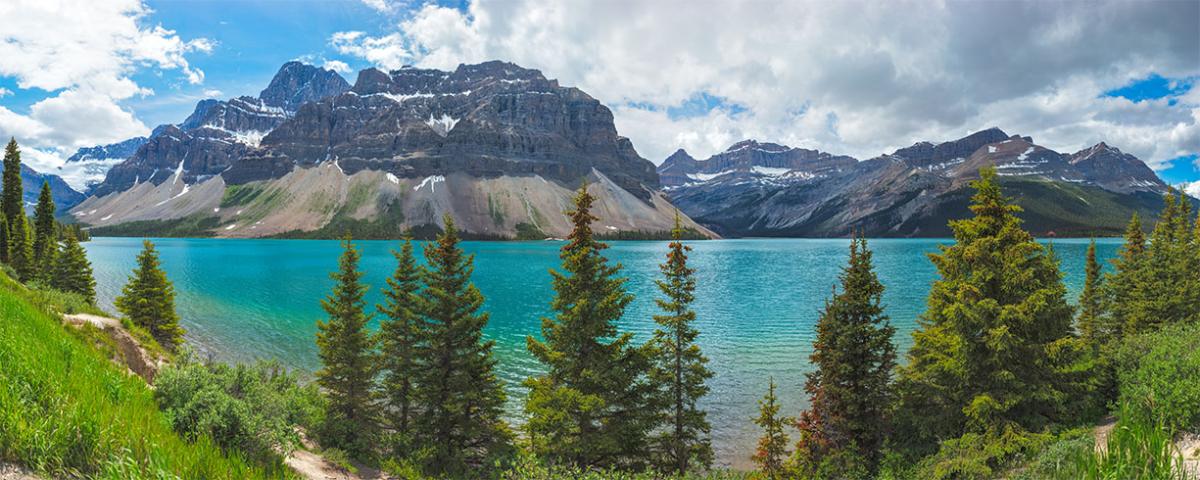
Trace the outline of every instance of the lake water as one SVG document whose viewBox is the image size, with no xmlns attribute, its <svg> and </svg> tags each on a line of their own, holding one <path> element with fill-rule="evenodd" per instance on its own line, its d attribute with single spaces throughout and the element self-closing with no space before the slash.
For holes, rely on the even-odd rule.
<svg viewBox="0 0 1200 480">
<path fill-rule="evenodd" d="M 745 466 L 758 434 L 750 419 L 757 414 L 756 403 L 765 391 L 768 377 L 775 377 L 786 415 L 796 415 L 808 403 L 802 390 L 819 312 L 847 256 L 848 239 L 748 239 L 693 242 L 689 262 L 697 271 L 696 311 L 699 342 L 715 373 L 703 405 L 708 410 L 718 464 Z M 336 268 L 340 247 L 337 241 L 289 240 L 155 239 L 165 269 L 177 289 L 177 306 L 188 341 L 195 349 L 228 362 L 274 359 L 307 374 L 318 368 L 314 323 L 325 315 L 318 302 L 333 285 L 327 274 Z M 464 242 L 464 248 L 475 255 L 474 281 L 484 295 L 491 317 L 485 336 L 495 340 L 501 378 L 507 383 L 514 420 L 519 418 L 522 381 L 540 368 L 524 348 L 526 335 L 539 335 L 541 317 L 547 314 L 551 294 L 549 269 L 558 267 L 559 242 Z M 883 239 L 870 241 L 878 274 L 886 288 L 884 303 L 898 334 L 895 339 L 902 352 L 907 349 L 936 271 L 925 255 L 950 240 L 925 239 Z M 664 260 L 666 242 L 614 242 L 606 254 L 623 265 L 629 291 L 637 295 L 619 326 L 645 340 L 654 329 L 657 266 Z M 84 244 L 95 271 L 99 304 L 108 311 L 134 266 L 141 238 L 97 238 Z M 390 250 L 399 246 L 395 241 L 359 241 L 370 303 L 382 302 L 379 290 L 395 265 Z M 1055 240 L 1072 303 L 1082 287 L 1086 239 Z M 1112 258 L 1120 244 L 1120 239 L 1099 240 L 1098 257 Z"/>
</svg>

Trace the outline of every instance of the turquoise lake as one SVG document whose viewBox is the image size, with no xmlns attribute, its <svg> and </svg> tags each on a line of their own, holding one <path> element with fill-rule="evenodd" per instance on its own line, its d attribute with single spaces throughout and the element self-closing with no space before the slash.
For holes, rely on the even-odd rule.
<svg viewBox="0 0 1200 480">
<path fill-rule="evenodd" d="M 693 242 L 689 263 L 697 270 L 696 313 L 701 345 L 715 374 L 703 403 L 709 413 L 718 465 L 745 465 L 758 433 L 750 420 L 757 412 L 756 403 L 765 391 L 768 377 L 774 376 L 787 415 L 796 415 L 808 403 L 802 389 L 819 312 L 847 256 L 848 239 L 741 239 Z M 190 345 L 204 355 L 232 363 L 271 358 L 306 374 L 318 368 L 314 323 L 324 315 L 318 303 L 333 285 L 327 274 L 335 269 L 340 249 L 337 241 L 285 240 L 155 239 L 165 269 L 177 289 L 177 306 Z M 541 317 L 547 313 L 551 294 L 549 269 L 558 267 L 559 242 L 540 242 L 464 242 L 464 248 L 475 255 L 474 281 L 485 296 L 491 319 L 484 333 L 496 342 L 500 377 L 508 384 L 513 420 L 519 420 L 522 380 L 540 368 L 524 348 L 526 335 L 539 335 Z M 923 239 L 882 239 L 870 241 L 877 271 L 885 288 L 885 308 L 897 330 L 896 341 L 902 352 L 908 347 L 936 271 L 925 255 L 951 240 Z M 656 280 L 667 242 L 614 242 L 606 254 L 622 265 L 628 289 L 637 296 L 619 326 L 645 340 L 654 329 Z M 100 307 L 112 312 L 112 303 L 134 267 L 141 238 L 97 238 L 84 244 L 95 271 Z M 399 246 L 395 241 L 359 241 L 371 305 L 381 301 L 379 290 L 395 265 L 390 250 Z M 1082 287 L 1086 239 L 1055 239 L 1072 303 Z M 1099 240 L 1098 257 L 1112 258 L 1120 244 L 1119 239 Z"/>
</svg>

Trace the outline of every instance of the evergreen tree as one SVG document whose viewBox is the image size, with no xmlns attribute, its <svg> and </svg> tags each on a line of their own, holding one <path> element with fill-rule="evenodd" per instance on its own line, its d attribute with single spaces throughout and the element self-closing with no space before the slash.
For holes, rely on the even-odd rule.
<svg viewBox="0 0 1200 480">
<path fill-rule="evenodd" d="M 1077 321 L 1079 335 L 1093 350 L 1100 345 L 1107 344 L 1111 338 L 1110 333 L 1102 325 L 1101 267 L 1096 258 L 1096 243 L 1094 239 L 1089 244 L 1086 255 L 1085 278 L 1084 287 L 1079 300 L 1079 313 Z"/>
<path fill-rule="evenodd" d="M 1134 212 L 1124 234 L 1124 242 L 1116 258 L 1112 259 L 1113 271 L 1105 276 L 1104 305 L 1104 325 L 1114 338 L 1120 338 L 1131 332 L 1131 319 L 1136 318 L 1143 302 L 1142 295 L 1147 261 L 1145 236 L 1139 216 Z"/>
<path fill-rule="evenodd" d="M 95 281 L 93 277 L 92 268 L 84 250 L 74 235 L 68 232 L 65 236 L 66 238 L 62 252 L 55 256 L 50 278 L 50 283 L 53 288 L 61 291 L 77 293 L 81 295 L 91 304 L 95 304 Z"/>
<path fill-rule="evenodd" d="M 956 243 L 930 256 L 940 275 L 930 291 L 927 310 L 921 317 L 907 365 L 899 369 L 897 388 L 904 439 L 918 449 L 967 432 L 994 434 L 1007 431 L 1037 431 L 1061 416 L 1067 391 L 1074 388 L 1060 372 L 1061 360 L 1055 356 L 1063 340 L 1070 340 L 1072 315 L 1056 258 L 1022 229 L 1016 214 L 1021 210 L 1003 196 L 994 168 L 985 168 L 973 186 L 976 190 L 970 207 L 974 217 L 950 222 Z"/>
<path fill-rule="evenodd" d="M 137 258 L 138 266 L 123 289 L 122 294 L 115 299 L 115 306 L 134 324 L 147 330 L 161 345 L 170 350 L 175 350 L 182 341 L 183 329 L 179 326 L 174 304 L 174 288 L 161 268 L 159 258 L 152 242 L 145 240 L 143 249 Z"/>
<path fill-rule="evenodd" d="M 57 240 L 55 232 L 55 206 L 48 181 L 43 183 L 35 210 L 34 233 L 33 251 L 35 265 L 42 266 L 50 265 L 47 254 Z"/>
<path fill-rule="evenodd" d="M 0 257 L 3 263 L 9 263 L 9 238 L 8 240 L 9 233 L 7 217 L 1 214 L 0 215 Z"/>
<path fill-rule="evenodd" d="M 846 470 L 847 461 L 870 472 L 875 472 L 881 457 L 880 453 L 890 425 L 889 411 L 892 397 L 890 381 L 896 358 L 892 337 L 894 332 L 882 307 L 883 287 L 873 270 L 872 255 L 864 237 L 851 241 L 848 265 L 841 275 L 842 290 L 826 303 L 818 323 L 811 361 L 817 370 L 809 373 L 805 389 L 811 395 L 811 406 L 799 419 L 800 440 L 796 449 L 797 465 L 811 476 L 830 476 Z"/>
<path fill-rule="evenodd" d="M 677 211 L 672 239 L 668 246 L 667 261 L 659 266 L 664 278 L 655 282 L 666 299 L 656 299 L 657 304 L 664 314 L 653 316 L 658 326 L 651 341 L 652 365 L 649 374 L 650 381 L 659 387 L 661 433 L 653 441 L 659 469 L 683 475 L 692 465 L 707 469 L 711 465 L 712 451 L 706 412 L 698 408 L 696 402 L 710 390 L 704 382 L 714 374 L 705 366 L 708 361 L 695 341 L 699 333 L 692 325 L 696 316 L 691 307 L 694 297 L 695 284 L 694 269 L 687 266 L 687 253 L 692 248 L 680 242 L 683 232 Z"/>
<path fill-rule="evenodd" d="M 525 407 L 528 414 L 527 428 L 533 452 L 552 463 L 589 467 L 620 467 L 635 469 L 645 467 L 648 434 L 656 421 L 650 403 L 654 388 L 645 380 L 648 363 L 645 350 L 634 345 L 632 333 L 618 333 L 615 324 L 634 297 L 625 291 L 624 279 L 617 277 L 621 265 L 610 265 L 601 252 L 608 246 L 594 238 L 591 223 L 598 219 L 589 212 L 594 199 L 583 185 L 574 199 L 575 209 L 568 213 L 574 228 L 560 254 L 563 272 L 551 271 L 555 297 L 550 304 L 555 317 L 542 319 L 542 340 L 527 337 L 528 350 L 546 367 L 546 373 L 529 379 L 524 383 L 530 390 Z"/>
<path fill-rule="evenodd" d="M 495 372 L 496 360 L 492 352 L 494 341 L 484 341 L 482 331 L 490 316 L 480 311 L 485 298 L 470 280 L 473 269 L 473 255 L 466 255 L 459 245 L 458 233 L 451 216 L 444 217 L 445 231 L 424 250 L 428 266 L 423 273 L 425 288 L 419 294 L 428 341 L 418 344 L 417 356 L 426 362 L 417 393 L 420 408 L 415 420 L 418 427 L 418 444 L 426 448 L 425 470 L 430 475 L 455 478 L 462 477 L 490 466 L 510 453 L 511 433 L 501 417 L 506 395 Z"/>
<path fill-rule="evenodd" d="M 20 215 L 10 220 L 8 242 L 10 259 L 9 263 L 17 273 L 19 281 L 26 282 L 34 279 L 37 271 L 33 256 L 31 233 L 28 227 L 28 220 L 24 215 Z"/>
<path fill-rule="evenodd" d="M 401 443 L 407 445 L 412 436 L 411 422 L 414 413 L 413 408 L 415 382 L 424 368 L 422 359 L 417 356 L 417 349 L 423 345 L 424 330 L 420 314 L 420 299 L 418 295 L 421 281 L 421 269 L 416 263 L 411 239 L 406 238 L 399 252 L 392 252 L 397 261 L 397 267 L 392 277 L 386 280 L 388 288 L 384 290 L 385 304 L 376 307 L 384 317 L 379 334 L 382 353 L 382 366 L 385 371 L 382 386 L 387 423 L 401 438 Z"/>
<path fill-rule="evenodd" d="M 7 222 L 10 232 L 18 219 L 23 221 L 25 217 L 23 202 L 22 180 L 20 174 L 21 166 L 20 153 L 15 138 L 11 138 L 6 148 L 3 163 L 2 192 L 0 192 L 0 211 Z M 9 248 L 0 253 L 4 256 L 0 260 L 6 263 L 12 263 L 11 254 L 15 246 L 11 242 L 12 236 L 11 232 L 5 239 L 10 242 Z"/>
<path fill-rule="evenodd" d="M 336 284 L 329 296 L 321 300 L 321 305 L 328 315 L 328 321 L 317 321 L 318 332 L 316 341 L 323 367 L 316 372 L 317 382 L 325 392 L 328 402 L 324 422 L 320 429 L 319 435 L 324 446 L 339 448 L 358 458 L 369 457 L 374 446 L 377 421 L 376 406 L 373 397 L 374 378 L 376 373 L 376 356 L 374 340 L 367 328 L 369 317 L 364 311 L 364 298 L 367 288 L 361 281 L 362 273 L 358 269 L 360 254 L 348 237 L 342 241 L 343 253 L 340 258 L 338 271 L 329 274 Z"/>
<path fill-rule="evenodd" d="M 758 441 L 756 451 L 751 458 L 759 467 L 760 471 L 764 477 L 770 480 L 784 479 L 787 474 L 784 467 L 784 459 L 788 456 L 787 447 L 789 439 L 784 429 L 785 425 L 791 423 L 793 419 L 779 416 L 780 406 L 777 401 L 775 383 L 772 377 L 769 381 L 767 394 L 759 402 L 759 415 L 753 422 L 763 430 L 763 434 Z"/>
</svg>

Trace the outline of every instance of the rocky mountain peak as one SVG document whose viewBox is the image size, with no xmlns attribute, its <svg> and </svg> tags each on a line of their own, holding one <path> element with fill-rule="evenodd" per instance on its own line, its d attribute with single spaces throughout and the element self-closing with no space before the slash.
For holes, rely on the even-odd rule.
<svg viewBox="0 0 1200 480">
<path fill-rule="evenodd" d="M 748 149 L 760 151 L 766 153 L 781 153 L 793 149 L 790 147 L 768 142 L 759 142 L 753 139 L 747 139 L 738 142 L 732 145 L 722 153 L 732 153 Z"/>
<path fill-rule="evenodd" d="M 350 89 L 350 85 L 337 72 L 291 60 L 282 66 L 265 89 L 261 91 L 258 98 L 267 106 L 279 108 L 289 112 L 295 112 L 301 104 L 340 94 Z"/>
</svg>

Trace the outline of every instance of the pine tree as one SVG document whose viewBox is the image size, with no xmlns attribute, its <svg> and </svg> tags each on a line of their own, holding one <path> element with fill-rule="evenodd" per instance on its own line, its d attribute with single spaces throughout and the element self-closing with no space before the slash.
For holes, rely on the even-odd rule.
<svg viewBox="0 0 1200 480">
<path fill-rule="evenodd" d="M 929 256 L 941 276 L 933 285 L 905 367 L 900 367 L 897 387 L 903 434 L 911 445 L 922 448 L 967 432 L 991 434 L 1015 430 L 1038 431 L 1063 414 L 1064 391 L 1075 387 L 1064 380 L 1056 354 L 1060 342 L 1071 338 L 1072 307 L 1068 304 L 1056 258 L 1022 229 L 1016 214 L 1021 210 L 1003 196 L 994 168 L 984 168 L 980 179 L 972 184 L 977 191 L 970 207 L 974 217 L 950 222 L 956 242 Z"/>
<path fill-rule="evenodd" d="M 1130 320 L 1137 316 L 1144 301 L 1142 297 L 1147 261 L 1145 236 L 1139 216 L 1134 212 L 1124 234 L 1124 242 L 1116 258 L 1112 259 L 1113 271 L 1105 276 L 1104 285 L 1104 325 L 1117 339 L 1133 332 Z"/>
<path fill-rule="evenodd" d="M 175 350 L 182 341 L 183 329 L 179 326 L 174 304 L 174 287 L 161 268 L 158 255 L 152 242 L 146 239 L 143 243 L 144 248 L 137 258 L 138 266 L 123 289 L 122 294 L 115 299 L 115 306 L 134 324 L 147 330 L 161 345 L 170 350 Z"/>
<path fill-rule="evenodd" d="M 328 321 L 317 321 L 318 332 L 316 341 L 322 366 L 316 373 L 317 383 L 324 389 L 328 402 L 324 422 L 320 429 L 319 436 L 324 446 L 339 448 L 358 458 L 364 458 L 370 455 L 375 444 L 377 419 L 373 390 L 377 363 L 374 339 L 366 327 L 370 317 L 364 311 L 364 298 L 367 288 L 361 281 L 362 273 L 358 269 L 360 254 L 348 237 L 342 241 L 343 253 L 340 258 L 338 271 L 329 274 L 335 283 L 331 294 L 320 302 L 328 317 Z"/>
<path fill-rule="evenodd" d="M 53 288 L 61 291 L 77 293 L 83 296 L 89 304 L 95 304 L 95 282 L 93 275 L 92 268 L 84 250 L 73 233 L 68 232 L 65 236 L 66 238 L 63 249 L 54 259 L 54 264 L 51 270 L 50 283 Z"/>
<path fill-rule="evenodd" d="M 661 433 L 654 440 L 658 468 L 663 472 L 672 471 L 682 476 L 692 465 L 707 469 L 712 463 L 712 451 L 706 412 L 698 408 L 696 402 L 710 390 L 704 382 L 714 374 L 705 366 L 708 361 L 696 343 L 699 331 L 691 325 L 697 316 L 690 306 L 694 299 L 695 284 L 694 269 L 687 266 L 687 253 L 692 247 L 681 244 L 681 236 L 683 232 L 677 211 L 672 239 L 668 246 L 667 261 L 659 266 L 664 278 L 655 282 L 666 299 L 656 299 L 657 304 L 664 314 L 653 316 L 658 326 L 651 341 L 652 365 L 649 374 L 650 381 L 659 387 Z"/>
<path fill-rule="evenodd" d="M 889 411 L 892 397 L 890 379 L 897 358 L 892 339 L 894 333 L 882 306 L 883 287 L 873 270 L 872 255 L 863 237 L 851 241 L 848 265 L 841 274 L 842 291 L 827 302 L 817 325 L 817 336 L 810 359 L 816 370 L 809 373 L 805 389 L 811 395 L 811 406 L 799 419 L 800 440 L 796 449 L 797 464 L 811 476 L 822 476 L 827 473 L 846 470 L 836 462 L 848 460 L 869 472 L 875 472 L 881 457 L 880 453 L 890 425 Z"/>
<path fill-rule="evenodd" d="M 766 479 L 775 480 L 785 478 L 787 473 L 784 467 L 784 460 L 788 456 L 787 447 L 789 439 L 784 429 L 785 425 L 792 423 L 792 419 L 779 416 L 780 406 L 777 401 L 776 392 L 776 385 L 772 377 L 769 381 L 767 394 L 759 402 L 760 415 L 753 422 L 763 430 L 763 434 L 758 441 L 756 451 L 751 458 L 759 467 L 761 473 Z"/>
<path fill-rule="evenodd" d="M 414 415 L 413 406 L 415 382 L 423 370 L 425 360 L 417 356 L 417 349 L 423 345 L 425 331 L 420 315 L 420 299 L 417 292 L 420 288 L 422 270 L 416 263 L 411 239 L 406 238 L 399 252 L 392 252 L 397 261 L 397 267 L 392 277 L 387 280 L 388 289 L 384 290 L 385 304 L 376 307 L 384 317 L 379 334 L 382 353 L 382 366 L 385 371 L 382 386 L 388 426 L 401 436 L 401 443 L 406 445 L 412 437 L 411 421 Z"/>
<path fill-rule="evenodd" d="M 42 181 L 42 193 L 37 195 L 37 207 L 34 211 L 34 264 L 43 271 L 51 264 L 50 255 L 53 251 L 54 246 L 59 244 L 54 231 L 54 197 L 50 196 L 50 181 Z"/>
<path fill-rule="evenodd" d="M 0 192 L 0 210 L 11 231 L 17 219 L 24 219 L 23 194 L 20 172 L 21 168 L 20 153 L 15 138 L 11 138 L 5 150 L 3 166 L 2 192 Z M 11 263 L 11 253 L 14 249 L 13 244 L 9 243 L 9 247 L 0 253 L 0 261 Z M 11 233 L 4 238 L 11 242 Z"/>
<path fill-rule="evenodd" d="M 473 255 L 466 255 L 459 245 L 459 237 L 453 221 L 448 214 L 444 219 L 444 232 L 424 250 L 428 266 L 423 273 L 425 287 L 420 294 L 421 311 L 424 318 L 427 341 L 418 345 L 417 356 L 426 362 L 418 386 L 417 397 L 420 407 L 416 417 L 418 444 L 427 449 L 425 472 L 433 476 L 459 478 L 493 465 L 494 461 L 505 458 L 510 452 L 511 433 L 501 418 L 506 393 L 495 373 L 496 360 L 492 352 L 494 341 L 484 341 L 482 331 L 489 318 L 488 312 L 479 312 L 485 299 L 470 279 L 473 269 Z"/>
<path fill-rule="evenodd" d="M 574 199 L 575 208 L 568 213 L 574 228 L 561 252 L 562 271 L 551 271 L 555 297 L 550 304 L 555 317 L 542 319 L 542 340 L 527 337 L 528 350 L 546 367 L 546 373 L 529 379 L 524 383 L 530 390 L 525 406 L 528 416 L 527 428 L 533 452 L 552 463 L 588 467 L 644 468 L 647 457 L 647 436 L 655 421 L 650 402 L 654 388 L 645 379 L 648 363 L 644 349 L 634 345 L 632 333 L 618 333 L 615 324 L 633 298 L 624 288 L 625 279 L 617 277 L 621 265 L 610 265 L 601 252 L 608 246 L 594 238 L 590 223 L 598 219 L 589 212 L 594 199 L 583 185 Z"/>
<path fill-rule="evenodd" d="M 1094 350 L 1101 345 L 1107 344 L 1111 337 L 1112 332 L 1107 331 L 1102 324 L 1102 298 L 1101 294 L 1102 286 L 1101 268 L 1096 258 L 1096 243 L 1094 239 L 1089 244 L 1086 255 L 1085 278 L 1084 287 L 1079 300 L 1079 314 L 1077 320 L 1079 336 Z"/>
</svg>

